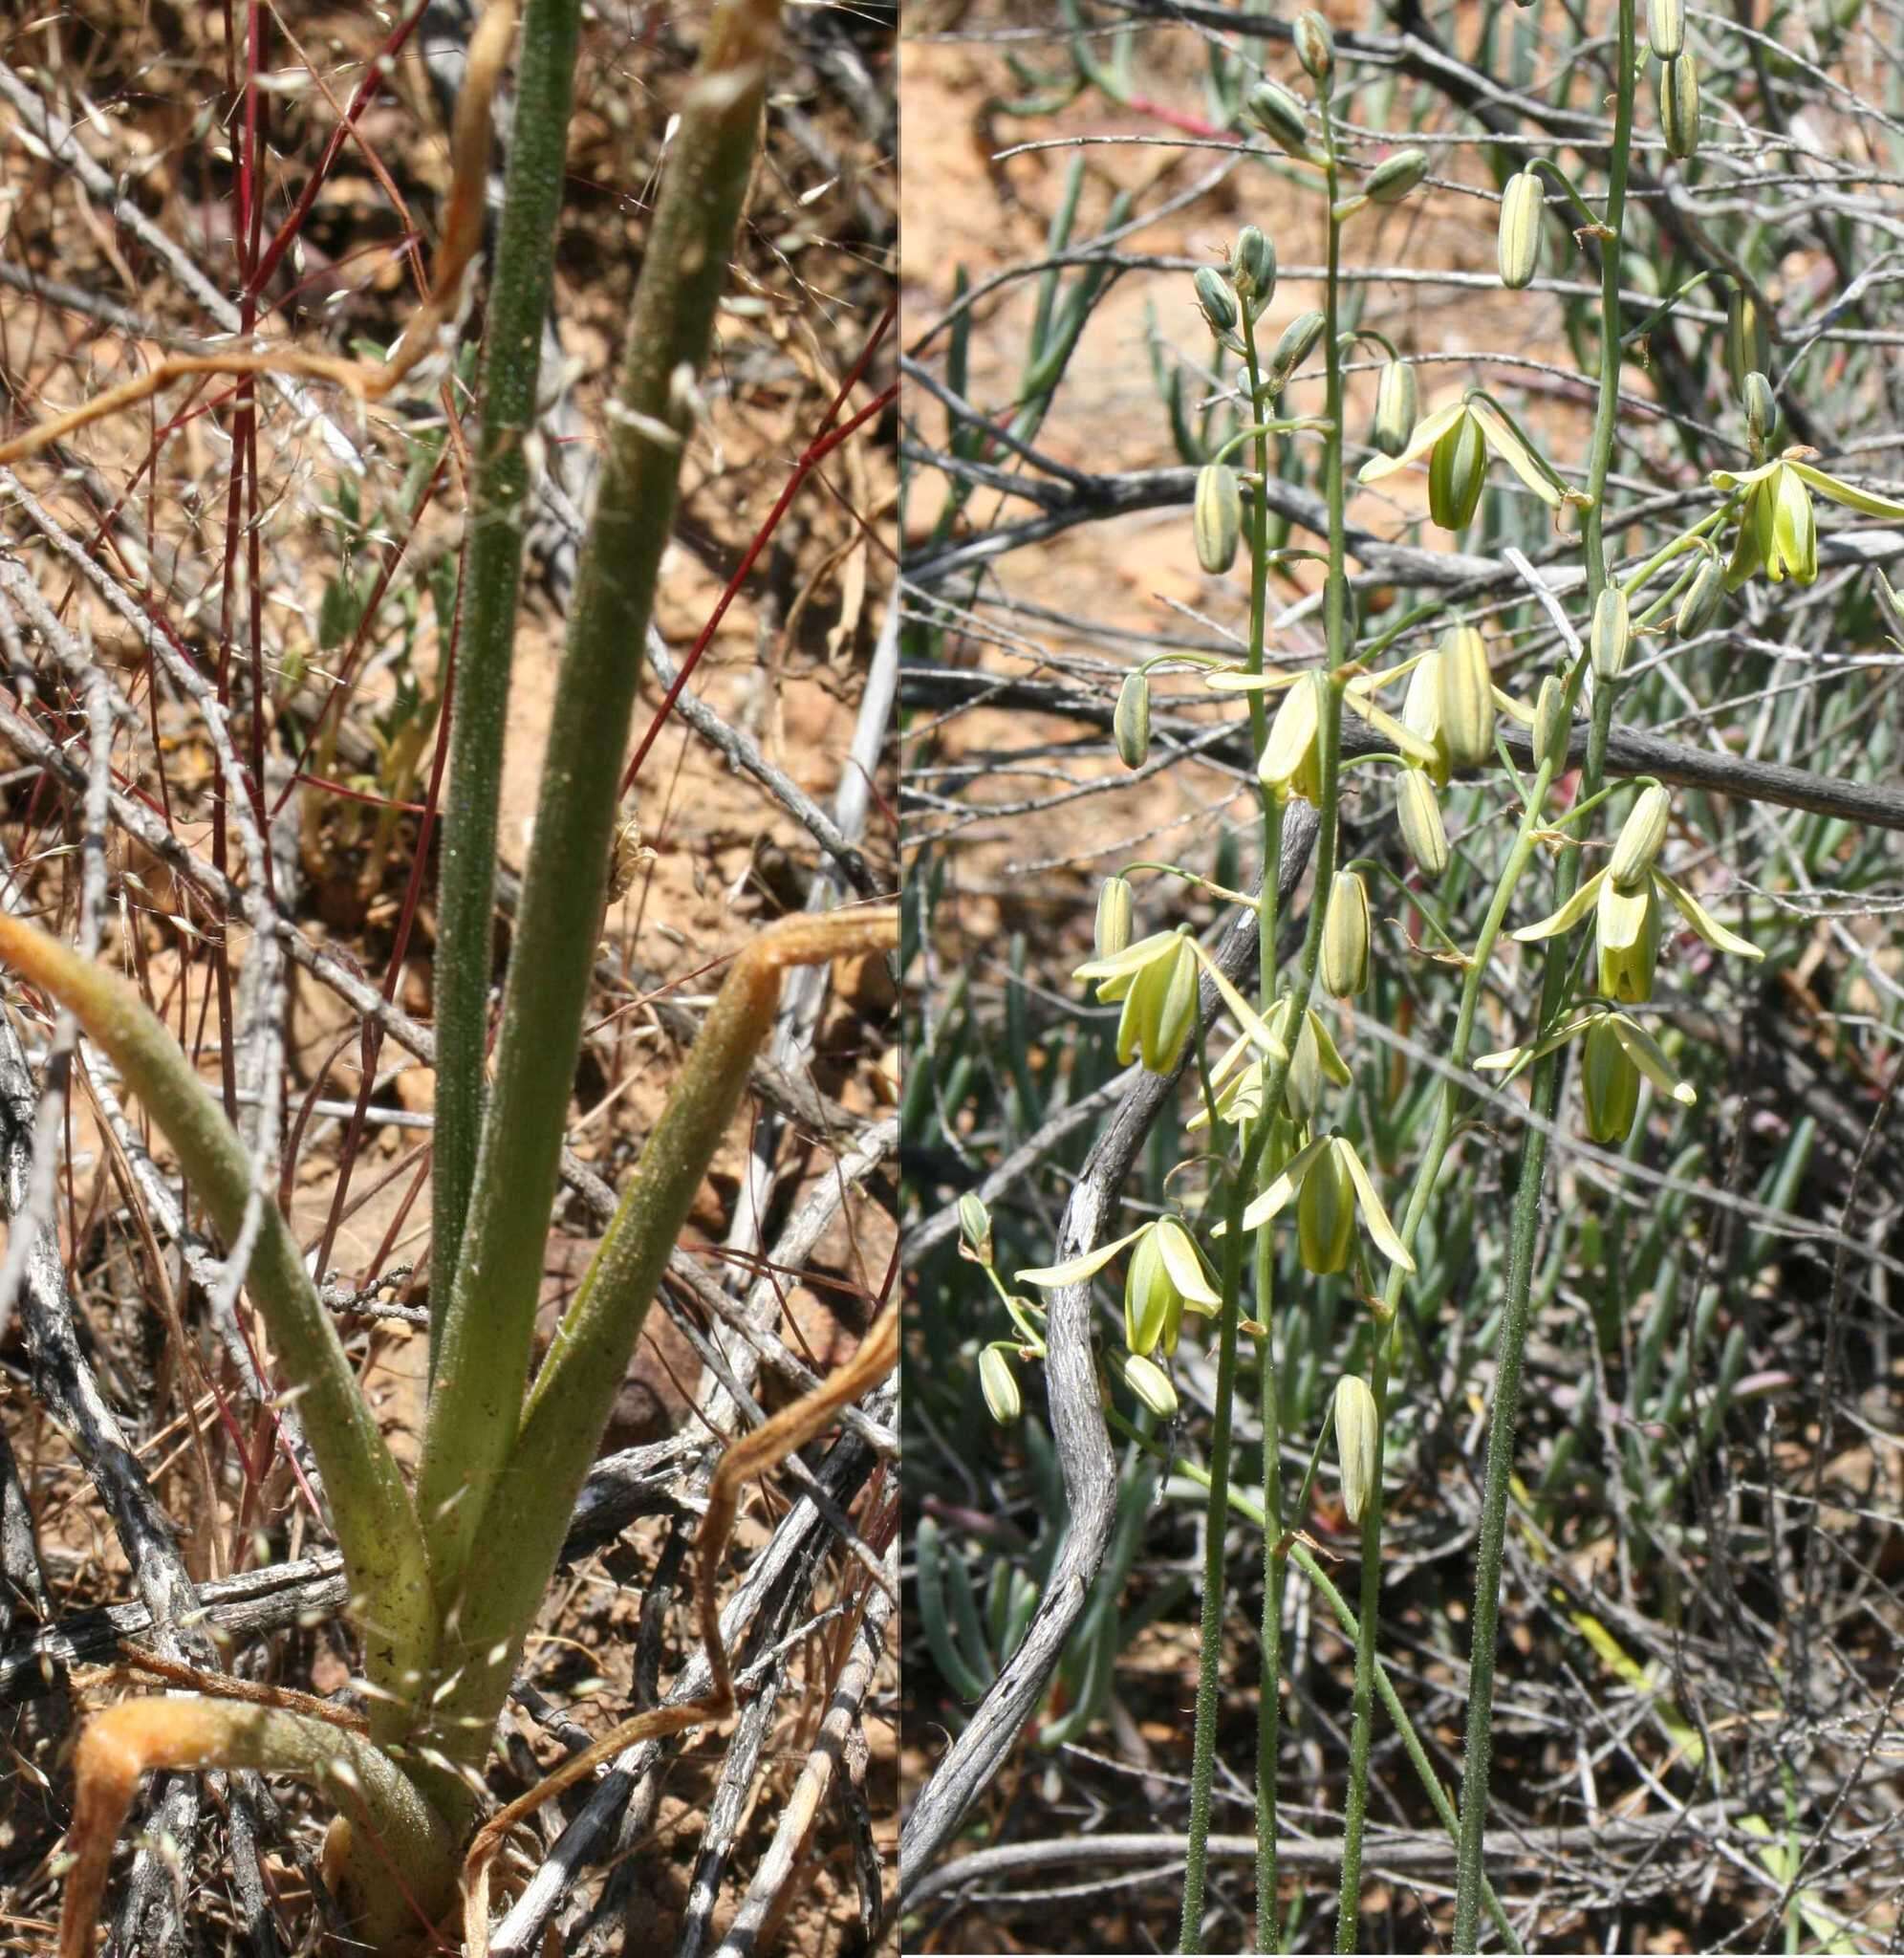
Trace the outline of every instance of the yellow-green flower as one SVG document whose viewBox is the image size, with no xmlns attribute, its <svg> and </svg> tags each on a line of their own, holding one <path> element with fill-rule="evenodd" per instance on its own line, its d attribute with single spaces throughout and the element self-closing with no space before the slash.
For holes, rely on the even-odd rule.
<svg viewBox="0 0 1904 1958">
<path fill-rule="evenodd" d="M 1307 1009 L 1295 1039 L 1285 1088 L 1284 1106 L 1292 1120 L 1307 1126 L 1319 1109 L 1324 1079 L 1343 1088 L 1352 1078 L 1319 1012 L 1312 1007 Z M 1261 1118 L 1267 1065 L 1261 1041 L 1245 1033 L 1210 1070 L 1218 1118 L 1234 1125 Z M 1280 1058 L 1280 1049 L 1287 1043 L 1291 999 L 1287 993 L 1277 1001 L 1264 1023 L 1274 1044 L 1271 1055 Z M 1210 1125 L 1210 1112 L 1204 1105 L 1185 1124 L 1192 1131 Z M 1257 1057 L 1241 1064 L 1253 1049 Z"/>
<path fill-rule="evenodd" d="M 1146 1070 L 1167 1074 L 1176 1068 L 1193 1026 L 1198 993 L 1198 964 L 1195 944 L 1185 931 L 1154 934 L 1119 951 L 1089 962 L 1075 969 L 1075 978 L 1096 982 L 1099 1003 L 1122 1002 L 1123 1010 L 1117 1033 L 1116 1053 L 1121 1065 L 1139 1055 Z"/>
<path fill-rule="evenodd" d="M 1566 501 L 1583 505 L 1588 501 L 1579 491 L 1569 491 L 1490 400 L 1477 396 L 1444 405 L 1422 418 L 1398 454 L 1374 456 L 1357 473 L 1363 484 L 1378 481 L 1406 467 L 1429 459 L 1430 518 L 1439 527 L 1455 533 L 1465 528 L 1473 518 L 1486 473 L 1486 450 L 1498 455 L 1536 495 L 1557 511 Z"/>
<path fill-rule="evenodd" d="M 1220 1311 L 1222 1302 L 1203 1256 L 1186 1227 L 1176 1217 L 1163 1217 L 1097 1249 L 1053 1266 L 1019 1271 L 1017 1280 L 1049 1290 L 1085 1281 L 1111 1262 L 1126 1246 L 1136 1246 L 1127 1271 L 1125 1293 L 1125 1333 L 1130 1353 L 1142 1357 L 1158 1350 L 1174 1353 L 1185 1310 L 1210 1317 Z"/>
<path fill-rule="evenodd" d="M 1341 1272 L 1348 1264 L 1357 1214 L 1378 1251 L 1405 1272 L 1414 1273 L 1415 1263 L 1394 1228 L 1368 1173 L 1352 1144 L 1337 1133 L 1310 1141 L 1243 1211 L 1242 1228 L 1252 1230 L 1272 1220 L 1294 1198 L 1298 1199 L 1298 1251 L 1305 1268 L 1319 1275 Z"/>
<path fill-rule="evenodd" d="M 1760 948 L 1718 924 L 1692 894 L 1655 866 L 1645 850 L 1629 847 L 1614 854 L 1624 875 L 1631 867 L 1632 879 L 1624 884 L 1614 880 L 1612 863 L 1585 881 L 1571 898 L 1549 917 L 1511 933 L 1518 942 L 1535 942 L 1567 932 L 1595 909 L 1600 991 L 1622 1005 L 1650 999 L 1659 939 L 1660 892 L 1669 898 L 1697 935 L 1715 949 L 1756 960 L 1764 956 Z M 1644 829 L 1650 839 L 1655 829 L 1663 836 L 1663 814 L 1648 793 L 1629 820 Z"/>
<path fill-rule="evenodd" d="M 1796 446 L 1776 460 L 1745 472 L 1714 471 L 1709 478 L 1714 487 L 1728 494 L 1742 490 L 1747 493 L 1725 579 L 1728 589 L 1735 589 L 1763 568 L 1771 582 L 1782 582 L 1787 573 L 1802 586 L 1815 582 L 1818 570 L 1816 528 L 1811 490 L 1864 514 L 1904 521 L 1904 504 L 1861 490 L 1812 466 L 1807 459 L 1817 451 Z"/>
<path fill-rule="evenodd" d="M 1480 1057 L 1474 1064 L 1481 1070 L 1509 1070 L 1538 1058 L 1579 1037 L 1585 1041 L 1580 1075 L 1586 1128 L 1591 1140 L 1605 1147 L 1618 1144 L 1629 1135 L 1636 1110 L 1641 1077 L 1681 1106 L 1694 1106 L 1698 1097 L 1653 1036 L 1627 1013 L 1596 1007 L 1577 1012 L 1532 1047 L 1511 1049 Z"/>
</svg>

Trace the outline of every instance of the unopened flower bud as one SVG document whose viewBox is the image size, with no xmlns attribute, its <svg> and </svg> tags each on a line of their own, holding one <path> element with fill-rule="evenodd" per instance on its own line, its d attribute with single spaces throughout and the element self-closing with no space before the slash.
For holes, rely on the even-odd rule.
<svg viewBox="0 0 1904 1958">
<path fill-rule="evenodd" d="M 1252 319 L 1260 313 L 1273 295 L 1277 278 L 1277 262 L 1273 242 L 1255 225 L 1245 225 L 1240 231 L 1231 265 L 1231 278 L 1237 294 L 1243 300 Z"/>
<path fill-rule="evenodd" d="M 1373 444 L 1382 454 L 1399 456 L 1412 437 L 1417 414 L 1417 385 L 1414 365 L 1405 359 L 1393 359 L 1384 363 L 1379 376 Z"/>
<path fill-rule="evenodd" d="M 1780 419 L 1778 405 L 1770 383 L 1763 372 L 1754 369 L 1745 374 L 1742 394 L 1749 440 L 1756 450 L 1762 450 L 1777 432 Z"/>
<path fill-rule="evenodd" d="M 1302 108 L 1296 98 L 1274 81 L 1265 77 L 1250 92 L 1245 102 L 1246 112 L 1267 137 L 1291 156 L 1306 160 L 1309 154 L 1306 125 Z"/>
<path fill-rule="evenodd" d="M 1695 157 L 1700 141 L 1701 115 L 1697 61 L 1690 49 L 1685 49 L 1675 58 L 1663 64 L 1658 84 L 1658 109 L 1661 133 L 1669 155 L 1681 163 Z"/>
<path fill-rule="evenodd" d="M 1292 37 L 1298 58 L 1306 73 L 1319 84 L 1327 82 L 1331 75 L 1334 52 L 1332 34 L 1327 20 L 1314 9 L 1306 9 L 1298 15 L 1293 27 Z"/>
<path fill-rule="evenodd" d="M 1193 533 L 1198 561 L 1205 573 L 1221 575 L 1230 570 L 1240 543 L 1243 516 L 1240 484 L 1236 471 L 1226 464 L 1208 464 L 1201 468 L 1197 477 L 1193 509 Z"/>
<path fill-rule="evenodd" d="M 1131 942 L 1134 904 L 1132 885 L 1122 876 L 1111 876 L 1104 881 L 1098 893 L 1094 927 L 1094 955 L 1100 959 L 1112 956 L 1125 949 Z"/>
<path fill-rule="evenodd" d="M 1346 1376 L 1339 1381 L 1333 1399 L 1333 1418 L 1344 1511 L 1350 1522 L 1358 1524 L 1375 1483 L 1380 1424 L 1373 1392 L 1359 1377 Z"/>
<path fill-rule="evenodd" d="M 1471 522 L 1477 509 L 1486 474 L 1486 451 L 1481 426 L 1471 414 L 1460 415 L 1437 440 L 1429 456 L 1429 497 L 1431 520 L 1439 527 L 1453 532 L 1463 530 Z"/>
<path fill-rule="evenodd" d="M 1724 597 L 1723 567 L 1717 555 L 1706 554 L 1699 568 L 1681 598 L 1675 620 L 1676 632 L 1679 638 L 1692 638 L 1707 629 L 1719 615 Z"/>
<path fill-rule="evenodd" d="M 1325 917 L 1321 953 L 1321 974 L 1325 987 L 1334 997 L 1347 999 L 1365 990 L 1369 979 L 1370 910 L 1366 887 L 1361 877 L 1351 870 L 1337 870 L 1331 881 Z"/>
<path fill-rule="evenodd" d="M 1018 1419 L 1022 1411 L 1022 1397 L 1015 1374 L 1007 1356 L 996 1345 L 988 1345 L 980 1353 L 979 1371 L 982 1390 L 989 1415 L 1000 1425 L 1007 1425 Z"/>
<path fill-rule="evenodd" d="M 987 1207 L 975 1192 L 967 1192 L 959 1197 L 957 1209 L 963 1247 L 974 1261 L 984 1266 L 991 1265 L 993 1254 L 991 1222 Z"/>
<path fill-rule="evenodd" d="M 1179 1408 L 1175 1388 L 1164 1371 L 1149 1359 L 1135 1355 L 1113 1356 L 1113 1362 L 1124 1384 L 1144 1406 L 1160 1421 L 1174 1420 Z"/>
<path fill-rule="evenodd" d="M 1212 332 L 1220 337 L 1234 332 L 1239 319 L 1235 297 L 1222 274 L 1213 268 L 1207 266 L 1199 269 L 1192 281 L 1199 305 Z"/>
<path fill-rule="evenodd" d="M 1556 676 L 1550 675 L 1544 679 L 1537 695 L 1533 732 L 1534 762 L 1537 768 L 1551 766 L 1556 774 L 1565 766 L 1570 733 L 1569 718 L 1567 711 L 1564 685 Z"/>
<path fill-rule="evenodd" d="M 1134 770 L 1141 767 L 1146 758 L 1150 734 L 1150 698 L 1148 675 L 1140 668 L 1133 668 L 1121 685 L 1114 715 L 1114 736 L 1117 751 L 1126 767 Z"/>
<path fill-rule="evenodd" d="M 1769 326 L 1760 302 L 1750 292 L 1735 281 L 1728 294 L 1724 344 L 1727 374 L 1736 394 L 1744 395 L 1745 376 L 1754 371 L 1766 376 L 1772 369 Z"/>
<path fill-rule="evenodd" d="M 1544 197 L 1539 178 L 1531 169 L 1512 176 L 1504 189 L 1498 231 L 1498 265 L 1503 285 L 1510 289 L 1523 289 L 1531 282 L 1539 264 L 1544 218 Z"/>
<path fill-rule="evenodd" d="M 1485 761 L 1493 752 L 1495 714 L 1491 674 L 1484 642 L 1478 628 L 1459 625 L 1445 633 L 1433 658 L 1439 734 L 1452 768 L 1474 767 Z"/>
<path fill-rule="evenodd" d="M 1404 844 L 1418 868 L 1431 879 L 1439 879 L 1448 867 L 1450 849 L 1433 783 L 1425 771 L 1408 766 L 1401 771 L 1397 791 L 1397 817 Z"/>
<path fill-rule="evenodd" d="M 1620 676 L 1632 642 L 1629 595 L 1616 583 L 1610 582 L 1603 588 L 1596 601 L 1590 631 L 1590 655 L 1594 678 L 1607 683 Z"/>
<path fill-rule="evenodd" d="M 1384 206 L 1392 206 L 1405 199 L 1425 178 L 1429 166 L 1426 152 L 1417 148 L 1406 148 L 1396 152 L 1383 161 L 1365 180 L 1362 192 L 1371 202 Z"/>
<path fill-rule="evenodd" d="M 1681 54 L 1684 44 L 1684 18 L 1683 0 L 1651 0 L 1650 9 L 1649 44 L 1652 54 L 1663 60 L 1673 60 Z"/>
<path fill-rule="evenodd" d="M 1271 386 L 1280 389 L 1313 351 L 1326 328 L 1326 315 L 1318 310 L 1309 309 L 1297 315 L 1285 329 L 1272 353 L 1268 365 L 1268 379 Z"/>
<path fill-rule="evenodd" d="M 1620 891 L 1632 891 L 1650 876 L 1665 840 L 1670 815 L 1670 796 L 1664 788 L 1655 783 L 1643 791 L 1626 819 L 1616 840 L 1610 865 L 1610 880 Z"/>
</svg>

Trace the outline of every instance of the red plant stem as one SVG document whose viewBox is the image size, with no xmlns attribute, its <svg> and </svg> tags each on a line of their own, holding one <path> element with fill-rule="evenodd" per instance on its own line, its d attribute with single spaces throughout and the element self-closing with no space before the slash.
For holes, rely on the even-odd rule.
<svg viewBox="0 0 1904 1958">
<path fill-rule="evenodd" d="M 675 680 L 624 772 L 620 794 L 626 795 L 677 700 L 725 612 L 772 535 L 806 478 L 831 451 L 897 399 L 897 382 L 891 384 L 837 430 L 831 427 L 896 318 L 897 302 L 891 300 L 822 418 L 820 431 L 803 451 L 775 503 L 725 588 L 710 616 L 681 665 Z"/>
</svg>

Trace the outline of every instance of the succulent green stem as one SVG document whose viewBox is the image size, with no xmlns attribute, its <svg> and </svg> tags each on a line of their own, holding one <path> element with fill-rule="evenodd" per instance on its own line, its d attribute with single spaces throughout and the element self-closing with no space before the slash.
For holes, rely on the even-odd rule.
<svg viewBox="0 0 1904 1958">
<path fill-rule="evenodd" d="M 779 28 L 778 0 L 724 0 L 712 15 L 676 134 L 633 308 L 617 397 L 610 403 L 595 515 L 577 582 L 517 925 L 517 945 L 534 951 L 512 960 L 466 1232 L 443 1331 L 419 1488 L 419 1513 L 428 1521 L 436 1596 L 446 1618 L 461 1605 L 471 1549 L 517 1439 L 542 1263 L 599 922 L 618 787 L 660 561 L 671 533 L 680 468 L 753 156 L 768 65 Z"/>
<path fill-rule="evenodd" d="M 1462 1776 L 1454 1949 L 1463 1954 L 1477 1949 L 1491 1757 L 1493 1694 L 1502 1567 L 1523 1361 L 1530 1316 L 1532 1278 L 1548 1132 L 1561 1078 L 1561 1054 L 1555 1050 L 1536 1063 L 1530 1089 L 1530 1113 L 1511 1226 L 1507 1282 L 1491 1406 L 1471 1632 L 1469 1704 Z M 1606 221 L 1612 235 L 1602 246 L 1601 373 L 1589 467 L 1590 505 L 1584 529 L 1589 605 L 1596 601 L 1610 576 L 1605 540 L 1605 496 L 1617 422 L 1621 349 L 1619 279 L 1628 161 L 1633 130 L 1635 60 L 1634 0 L 1618 0 L 1617 87 Z M 1583 795 L 1597 794 L 1611 722 L 1612 689 L 1603 685 L 1595 690 Z M 1564 992 L 1568 956 L 1556 940 L 1546 956 L 1540 1025 L 1550 1023 Z M 1562 903 L 1578 884 L 1578 853 L 1568 852 L 1555 879 Z"/>
<path fill-rule="evenodd" d="M 465 602 L 453 689 L 449 796 L 443 816 L 436 993 L 435 1120 L 433 1134 L 430 1360 L 434 1372 L 459 1262 L 475 1174 L 483 1111 L 491 973 L 498 809 L 522 559 L 531 489 L 527 441 L 535 421 L 540 356 L 552 284 L 553 257 L 579 30 L 579 0 L 527 0 L 521 35 L 513 141 L 487 315 L 481 387 L 482 407 L 466 535 Z"/>
</svg>

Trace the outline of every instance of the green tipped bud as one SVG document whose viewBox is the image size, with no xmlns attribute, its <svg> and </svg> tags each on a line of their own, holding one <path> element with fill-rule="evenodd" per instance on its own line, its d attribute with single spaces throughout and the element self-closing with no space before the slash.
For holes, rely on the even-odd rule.
<svg viewBox="0 0 1904 1958">
<path fill-rule="evenodd" d="M 1222 274 L 1211 267 L 1202 267 L 1194 274 L 1193 285 L 1199 305 L 1213 334 L 1221 337 L 1233 333 L 1238 323 L 1238 313 L 1235 297 Z"/>
<path fill-rule="evenodd" d="M 1125 1386 L 1158 1419 L 1167 1421 L 1175 1419 L 1179 1409 L 1178 1396 L 1167 1375 L 1153 1361 L 1141 1356 L 1113 1354 L 1110 1361 Z"/>
<path fill-rule="evenodd" d="M 1321 973 L 1325 987 L 1334 997 L 1346 999 L 1361 993 L 1369 984 L 1370 909 L 1366 887 L 1361 877 L 1352 871 L 1337 870 L 1331 881 L 1325 919 L 1321 954 Z"/>
<path fill-rule="evenodd" d="M 1309 152 L 1306 124 L 1302 107 L 1296 98 L 1274 81 L 1265 77 L 1250 92 L 1245 102 L 1246 112 L 1263 133 L 1288 154 L 1300 160 L 1308 160 Z"/>
<path fill-rule="evenodd" d="M 1495 715 L 1491 672 L 1482 635 L 1473 626 L 1457 626 L 1445 633 L 1432 660 L 1439 743 L 1444 747 L 1451 768 L 1479 766 L 1493 753 Z"/>
<path fill-rule="evenodd" d="M 1426 177 L 1428 166 L 1427 152 L 1417 148 L 1405 148 L 1389 157 L 1374 170 L 1364 182 L 1362 193 L 1371 203 L 1391 207 L 1405 199 Z"/>
<path fill-rule="evenodd" d="M 1614 1146 L 1624 1142 L 1630 1133 L 1636 1114 L 1640 1084 L 1639 1072 L 1619 1041 L 1608 1017 L 1595 1019 L 1585 1033 L 1580 1076 L 1585 1123 L 1590 1140 L 1602 1146 Z"/>
<path fill-rule="evenodd" d="M 959 1198 L 957 1207 L 962 1241 L 961 1251 L 982 1266 L 989 1267 L 993 1261 L 991 1220 L 987 1207 L 975 1192 L 966 1192 Z"/>
<path fill-rule="evenodd" d="M 1425 771 L 1410 767 L 1402 769 L 1397 794 L 1397 817 L 1404 844 L 1418 868 L 1431 879 L 1439 879 L 1446 870 L 1450 858 L 1450 849 L 1433 784 Z"/>
<path fill-rule="evenodd" d="M 1225 464 L 1208 464 L 1199 470 L 1193 506 L 1193 532 L 1198 560 L 1204 572 L 1218 576 L 1228 571 L 1235 559 L 1241 537 L 1243 510 L 1238 473 Z"/>
<path fill-rule="evenodd" d="M 982 1390 L 989 1415 L 1000 1426 L 1008 1425 L 1019 1418 L 1022 1411 L 1022 1398 L 1014 1370 L 1005 1352 L 998 1345 L 988 1345 L 980 1353 L 979 1371 Z"/>
<path fill-rule="evenodd" d="M 1094 925 L 1094 955 L 1101 960 L 1124 950 L 1131 943 L 1134 904 L 1133 890 L 1129 881 L 1119 875 L 1105 879 L 1098 895 Z"/>
<path fill-rule="evenodd" d="M 1756 453 L 1762 451 L 1777 432 L 1780 420 L 1779 410 L 1771 384 L 1763 372 L 1754 368 L 1746 373 L 1741 392 L 1749 440 Z"/>
<path fill-rule="evenodd" d="M 1651 0 L 1649 18 L 1649 43 L 1651 52 L 1662 60 L 1673 60 L 1680 55 L 1684 46 L 1684 16 L 1683 0 Z"/>
<path fill-rule="evenodd" d="M 1417 417 L 1417 382 L 1413 363 L 1404 359 L 1394 359 L 1386 361 L 1379 375 L 1374 425 L 1372 438 L 1374 446 L 1385 455 L 1397 456 L 1406 448 Z"/>
<path fill-rule="evenodd" d="M 1518 173 L 1507 182 L 1503 196 L 1497 243 L 1500 276 L 1504 287 L 1517 290 L 1528 286 L 1538 269 L 1544 219 L 1544 197 L 1540 181 L 1532 170 Z"/>
<path fill-rule="evenodd" d="M 1621 828 L 1610 864 L 1610 879 L 1621 892 L 1634 891 L 1651 874 L 1665 841 L 1670 815 L 1670 796 L 1664 788 L 1655 784 L 1644 789 Z"/>
<path fill-rule="evenodd" d="M 1601 682 L 1611 682 L 1622 672 L 1632 640 L 1630 602 L 1626 592 L 1614 582 L 1607 584 L 1596 600 L 1590 632 L 1590 652 L 1592 673 Z"/>
<path fill-rule="evenodd" d="M 1146 758 L 1150 735 L 1150 695 L 1148 675 L 1140 668 L 1134 668 L 1126 677 L 1121 685 L 1114 716 L 1114 736 L 1117 751 L 1126 767 L 1134 770 L 1141 767 Z"/>
<path fill-rule="evenodd" d="M 1301 675 L 1287 691 L 1272 724 L 1258 769 L 1259 779 L 1282 801 L 1294 796 L 1319 804 L 1321 799 L 1319 732 L 1328 705 L 1330 684 L 1326 674 L 1313 669 Z"/>
<path fill-rule="evenodd" d="M 1326 316 L 1322 312 L 1310 308 L 1296 315 L 1284 330 L 1272 353 L 1268 365 L 1268 384 L 1279 390 L 1314 350 L 1326 328 Z"/>
<path fill-rule="evenodd" d="M 1735 393 L 1743 397 L 1748 372 L 1770 375 L 1771 356 L 1769 326 L 1761 305 L 1752 294 L 1735 281 L 1728 295 L 1724 341 L 1724 352 L 1727 373 Z"/>
<path fill-rule="evenodd" d="M 1724 598 L 1724 571 L 1720 561 L 1715 555 L 1706 555 L 1681 598 L 1676 617 L 1675 631 L 1679 638 L 1691 638 L 1706 630 L 1718 617 Z"/>
<path fill-rule="evenodd" d="M 1695 157 L 1700 141 L 1701 117 L 1698 71 L 1694 54 L 1689 48 L 1662 66 L 1658 85 L 1658 111 L 1661 133 L 1670 157 L 1684 163 Z"/>
<path fill-rule="evenodd" d="M 1324 16 L 1312 9 L 1307 9 L 1298 15 L 1293 27 L 1292 37 L 1299 61 L 1309 77 L 1319 84 L 1327 83 L 1332 73 L 1334 47 L 1331 30 Z"/>
<path fill-rule="evenodd" d="M 1537 768 L 1550 765 L 1556 774 L 1565 767 L 1570 733 L 1570 718 L 1567 709 L 1564 685 L 1556 676 L 1549 675 L 1543 681 L 1537 696 L 1533 729 L 1534 760 Z"/>
<path fill-rule="evenodd" d="M 1465 529 L 1475 516 L 1486 472 L 1486 450 L 1481 426 L 1471 414 L 1463 414 L 1441 434 L 1429 454 L 1429 497 L 1431 520 L 1439 527 L 1454 533 Z"/>
<path fill-rule="evenodd" d="M 1352 1180 L 1342 1157 L 1340 1140 L 1331 1139 L 1304 1175 L 1298 1201 L 1298 1252 L 1304 1268 L 1315 1275 L 1327 1275 L 1346 1270 L 1354 1237 L 1355 1201 Z"/>
<path fill-rule="evenodd" d="M 1258 315 L 1273 295 L 1277 279 L 1277 262 L 1273 242 L 1256 226 L 1246 224 L 1240 231 L 1231 265 L 1231 280 L 1252 319 Z"/>
<path fill-rule="evenodd" d="M 1358 1523 L 1375 1485 L 1380 1426 L 1375 1402 L 1368 1385 L 1358 1377 L 1344 1376 L 1338 1382 L 1333 1399 L 1333 1418 L 1344 1511 L 1351 1523 Z"/>
</svg>

